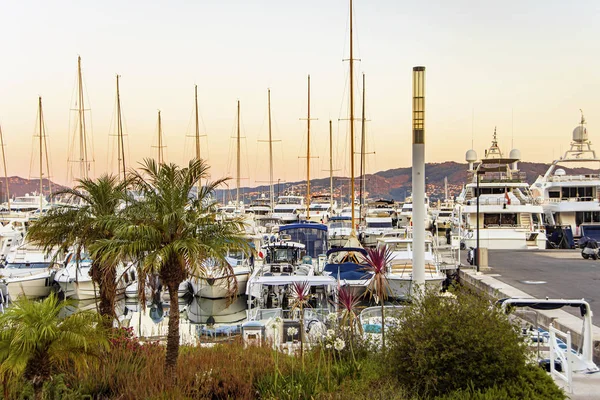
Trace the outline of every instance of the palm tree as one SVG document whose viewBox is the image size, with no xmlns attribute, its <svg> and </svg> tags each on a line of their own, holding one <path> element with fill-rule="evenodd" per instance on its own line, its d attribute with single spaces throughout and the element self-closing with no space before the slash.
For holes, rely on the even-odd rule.
<svg viewBox="0 0 600 400">
<path fill-rule="evenodd" d="M 381 304 L 382 322 L 382 349 L 385 349 L 385 310 L 384 305 L 389 293 L 389 285 L 387 277 L 387 267 L 391 260 L 392 254 L 388 247 L 386 245 L 375 248 L 368 248 L 365 260 L 366 262 L 365 271 L 373 275 L 369 282 L 366 293 L 375 298 L 376 302 Z"/>
<path fill-rule="evenodd" d="M 169 292 L 171 313 L 169 318 L 165 364 L 165 383 L 169 385 L 175 383 L 179 344 L 178 286 L 191 275 L 199 275 L 205 260 L 212 258 L 224 261 L 227 248 L 235 247 L 250 251 L 247 241 L 243 238 L 244 226 L 240 219 L 224 220 L 219 218 L 213 196 L 216 188 L 227 180 L 208 181 L 208 166 L 203 160 L 191 160 L 186 168 L 171 164 L 160 164 L 151 159 L 145 159 L 140 171 L 131 171 L 130 176 L 132 186 L 140 191 L 142 199 L 130 202 L 122 218 L 114 219 L 110 225 L 114 229 L 115 237 L 98 241 L 93 247 L 93 254 L 103 254 L 104 260 L 138 260 L 139 276 L 157 274 Z M 200 181 L 204 182 L 196 197 L 191 197 L 190 192 Z M 227 270 L 224 274 L 233 272 L 227 262 L 222 262 L 218 265 Z"/>
<path fill-rule="evenodd" d="M 104 175 L 96 180 L 86 179 L 78 180 L 76 188 L 59 191 L 54 196 L 65 196 L 76 205 L 63 204 L 52 209 L 32 224 L 27 233 L 27 240 L 42 247 L 47 251 L 57 248 L 63 251 L 74 248 L 76 257 L 80 259 L 82 251 L 87 250 L 98 240 L 112 238 L 113 232 L 102 222 L 107 218 L 113 218 L 119 211 L 126 198 L 127 181 L 119 181 L 118 177 L 111 175 Z M 114 317 L 114 306 L 116 287 L 116 264 L 101 261 L 101 253 L 91 257 L 92 264 L 90 273 L 94 282 L 98 285 L 100 298 L 99 311 L 111 324 Z"/>
<path fill-rule="evenodd" d="M 82 370 L 89 366 L 90 361 L 98 357 L 103 351 L 108 349 L 108 342 L 102 324 L 98 324 L 98 314 L 91 312 L 77 312 L 63 319 L 59 319 L 59 313 L 65 304 L 52 294 L 41 302 L 23 298 L 17 301 L 5 313 L 0 315 L 0 375 L 4 380 L 24 378 L 32 383 L 36 399 L 41 399 L 43 386 L 57 368 L 66 367 Z"/>
</svg>

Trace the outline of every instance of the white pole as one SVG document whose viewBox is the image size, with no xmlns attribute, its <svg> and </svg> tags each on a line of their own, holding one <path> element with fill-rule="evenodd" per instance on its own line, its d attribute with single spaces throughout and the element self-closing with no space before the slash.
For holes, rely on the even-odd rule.
<svg viewBox="0 0 600 400">
<path fill-rule="evenodd" d="M 424 126 L 425 114 L 425 99 L 424 95 L 425 83 L 425 67 L 421 66 L 413 67 L 413 123 L 412 168 L 413 213 L 413 259 L 412 276 L 413 282 L 412 286 L 416 289 L 412 294 L 418 296 L 423 294 L 425 283 L 425 188 L 425 130 Z"/>
</svg>

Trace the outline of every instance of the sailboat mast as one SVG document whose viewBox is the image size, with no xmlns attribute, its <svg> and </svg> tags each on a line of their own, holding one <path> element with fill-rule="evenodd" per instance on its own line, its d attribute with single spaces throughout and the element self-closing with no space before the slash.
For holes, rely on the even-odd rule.
<svg viewBox="0 0 600 400">
<path fill-rule="evenodd" d="M 330 175 L 330 210 L 333 214 L 333 149 L 332 128 L 332 122 L 333 121 L 329 120 L 329 144 L 330 149 L 329 153 Z"/>
<path fill-rule="evenodd" d="M 117 102 L 117 127 L 118 161 L 118 174 L 125 181 L 126 179 L 125 153 L 124 150 L 124 142 L 122 126 L 122 117 L 120 100 L 120 96 L 119 79 L 120 77 L 117 73 L 116 78 Z"/>
<path fill-rule="evenodd" d="M 196 86 L 195 84 L 195 131 L 196 159 L 199 160 L 201 156 L 200 151 L 200 144 L 199 123 L 198 102 L 197 84 Z"/>
<path fill-rule="evenodd" d="M 364 200 L 366 183 L 365 178 L 365 161 L 366 133 L 365 129 L 366 125 L 365 110 L 365 103 L 366 105 L 365 95 L 366 91 L 365 86 L 365 75 L 363 72 L 362 77 L 362 116 L 361 120 L 362 124 L 361 129 L 361 142 L 360 165 L 360 174 L 361 178 L 360 185 L 360 218 L 362 218 L 362 213 L 364 209 Z"/>
<path fill-rule="evenodd" d="M 196 154 L 195 156 L 196 160 L 201 160 L 200 145 L 199 118 L 198 100 L 198 96 L 197 85 L 195 85 L 195 136 Z M 199 178 L 198 181 L 197 194 L 197 198 L 200 198 L 201 183 L 201 178 Z"/>
<path fill-rule="evenodd" d="M 240 160 L 241 154 L 240 123 L 240 102 L 238 99 L 237 106 L 237 136 L 236 140 L 237 144 L 237 149 L 236 172 L 236 207 L 239 207 L 240 203 L 239 195 L 240 193 L 240 181 L 241 167 Z"/>
<path fill-rule="evenodd" d="M 158 161 L 159 165 L 164 163 L 164 158 L 163 147 L 162 140 L 163 142 L 162 133 L 161 112 L 159 109 L 158 112 Z"/>
<path fill-rule="evenodd" d="M 310 120 L 311 122 L 310 113 L 310 75 L 308 75 L 308 90 L 307 121 L 307 194 L 306 219 L 310 221 L 310 202 L 311 198 L 310 185 Z"/>
<path fill-rule="evenodd" d="M 39 152 L 40 168 L 39 170 L 40 174 L 40 216 L 43 209 L 43 146 L 43 120 L 42 103 L 42 99 L 40 95 L 39 100 L 38 110 L 39 118 L 39 136 L 40 154 Z"/>
<path fill-rule="evenodd" d="M 6 191 L 7 201 L 8 212 L 10 212 L 11 208 L 10 203 L 10 197 L 8 180 L 6 162 L 4 145 L 2 129 L 0 125 L 0 145 L 2 148 L 2 156 L 4 169 L 5 181 L 5 187 Z"/>
<path fill-rule="evenodd" d="M 88 165 L 87 142 L 85 118 L 84 96 L 83 91 L 83 86 L 81 66 L 81 58 L 82 57 L 78 56 L 78 106 L 79 122 L 80 144 L 80 176 L 83 180 L 88 178 Z"/>
<path fill-rule="evenodd" d="M 355 172 L 354 161 L 354 89 L 353 74 L 354 74 L 353 61 L 353 2 L 350 0 L 350 60 L 349 58 L 350 66 L 350 154 L 351 158 L 350 162 L 351 178 L 350 182 L 351 200 L 351 212 L 352 236 L 355 236 L 355 187 L 354 176 Z"/>
<path fill-rule="evenodd" d="M 274 193 L 273 162 L 272 133 L 271 106 L 271 102 L 270 89 L 268 89 L 268 119 L 269 141 L 269 157 L 270 171 L 269 169 L 270 175 L 269 181 L 270 189 L 270 207 L 273 211 L 274 203 Z"/>
</svg>

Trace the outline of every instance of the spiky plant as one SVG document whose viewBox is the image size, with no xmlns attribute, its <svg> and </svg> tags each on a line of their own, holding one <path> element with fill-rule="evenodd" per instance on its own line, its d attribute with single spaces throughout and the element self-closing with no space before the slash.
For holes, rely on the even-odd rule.
<svg viewBox="0 0 600 400">
<path fill-rule="evenodd" d="M 221 259 L 220 267 L 228 269 L 224 273 L 233 275 L 232 269 L 225 260 L 226 249 L 234 247 L 250 251 L 248 242 L 244 239 L 244 225 L 240 219 L 220 219 L 215 206 L 214 192 L 226 179 L 208 182 L 208 165 L 202 160 L 191 160 L 186 168 L 173 164 L 160 164 L 151 159 L 145 159 L 140 171 L 131 171 L 130 176 L 132 187 L 142 192 L 141 199 L 130 203 L 122 218 L 112 220 L 109 226 L 113 227 L 115 234 L 113 238 L 98 241 L 93 248 L 93 254 L 102 253 L 107 260 L 138 260 L 138 268 L 146 275 L 157 274 L 169 291 L 171 313 L 169 317 L 165 366 L 165 384 L 169 386 L 175 384 L 179 345 L 178 286 L 190 276 L 199 274 L 205 260 L 212 258 Z M 190 192 L 202 180 L 203 184 L 195 197 L 191 199 Z"/>
<path fill-rule="evenodd" d="M 389 293 L 389 285 L 387 277 L 388 266 L 392 258 L 392 253 L 386 245 L 375 248 L 368 248 L 365 258 L 366 266 L 365 264 L 364 270 L 372 275 L 371 279 L 368 284 L 366 294 L 373 298 L 381 305 L 382 323 L 382 349 L 385 349 L 385 309 L 384 305 Z"/>
<path fill-rule="evenodd" d="M 306 307 L 310 307 L 309 302 L 312 297 L 310 290 L 310 285 L 308 281 L 303 281 L 301 282 L 294 282 L 291 286 L 292 306 L 292 310 L 298 309 L 300 312 L 300 351 L 301 355 L 302 363 L 304 363 L 304 351 L 304 342 L 303 338 L 304 334 L 304 311 Z"/>
<path fill-rule="evenodd" d="M 24 378 L 32 383 L 36 399 L 42 399 L 43 385 L 57 368 L 65 368 L 84 370 L 108 347 L 106 332 L 100 323 L 98 314 L 86 311 L 77 312 L 63 319 L 59 319 L 59 313 L 65 304 L 52 294 L 42 301 L 34 301 L 24 298 L 18 300 L 0 316 L 0 375 L 5 383 L 12 379 Z"/>
<path fill-rule="evenodd" d="M 340 314 L 340 322 L 342 326 L 348 327 L 353 336 L 358 326 L 359 333 L 362 333 L 362 327 L 358 321 L 358 317 L 356 313 L 356 309 L 360 301 L 360 297 L 355 295 L 347 286 L 339 287 L 338 294 L 338 307 Z"/>
</svg>

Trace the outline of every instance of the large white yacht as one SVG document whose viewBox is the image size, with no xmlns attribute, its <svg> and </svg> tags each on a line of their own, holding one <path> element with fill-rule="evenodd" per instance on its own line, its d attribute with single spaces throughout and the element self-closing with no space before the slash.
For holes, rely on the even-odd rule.
<svg viewBox="0 0 600 400">
<path fill-rule="evenodd" d="M 412 200 L 412 196 L 408 196 L 405 200 L 398 214 L 397 219 L 397 223 L 398 227 L 403 227 L 409 229 L 412 225 L 413 207 Z M 425 199 L 425 230 L 431 229 L 432 224 L 433 220 L 430 211 L 429 197 L 426 194 Z"/>
<path fill-rule="evenodd" d="M 264 216 L 269 215 L 272 211 L 271 206 L 270 199 L 263 194 L 258 198 L 257 198 L 250 203 L 248 207 L 245 208 L 245 212 L 254 214 L 256 216 Z"/>
<path fill-rule="evenodd" d="M 290 195 L 279 196 L 277 204 L 274 207 L 272 214 L 273 217 L 278 218 L 285 224 L 289 223 L 298 222 L 300 214 L 304 211 L 305 208 L 304 197 L 300 196 Z"/>
<path fill-rule="evenodd" d="M 549 229 L 553 230 L 557 227 L 568 228 L 576 239 L 582 236 L 591 236 L 598 239 L 600 235 L 600 175 L 598 171 L 600 160 L 591 146 L 584 120 L 583 115 L 580 124 L 573 130 L 570 148 L 561 158 L 555 160 L 543 176 L 539 176 L 531 187 L 532 195 L 541 202 L 544 212 L 544 220 Z M 576 168 L 586 167 L 593 170 L 579 172 Z"/>
<path fill-rule="evenodd" d="M 481 236 L 479 246 L 490 249 L 546 249 L 546 237 L 542 219 L 543 210 L 541 206 L 534 203 L 524 174 L 518 170 L 517 165 L 520 158 L 520 152 L 514 148 L 506 159 L 498 146 L 495 130 L 491 146 L 486 152 L 483 159 L 474 167 L 477 156 L 475 150 L 469 150 L 466 154 L 466 159 L 469 164 L 466 186 L 457 198 L 460 207 L 462 236 L 467 247 L 477 247 L 477 233 Z M 479 230 L 477 226 L 478 204 L 479 202 Z"/>
</svg>

